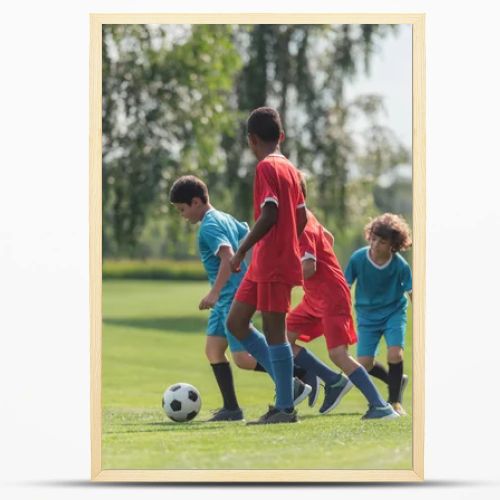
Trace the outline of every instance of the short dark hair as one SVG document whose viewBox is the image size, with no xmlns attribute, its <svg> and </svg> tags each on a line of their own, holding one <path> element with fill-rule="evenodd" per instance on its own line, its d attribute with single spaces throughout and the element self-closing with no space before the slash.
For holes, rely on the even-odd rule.
<svg viewBox="0 0 500 500">
<path fill-rule="evenodd" d="M 247 121 L 247 132 L 250 134 L 255 134 L 261 139 L 266 142 L 278 142 L 281 134 L 283 131 L 280 115 L 274 108 L 266 107 L 261 107 L 252 111 Z"/>
<path fill-rule="evenodd" d="M 177 179 L 172 186 L 169 197 L 171 203 L 184 203 L 191 205 L 193 198 L 197 197 L 201 199 L 202 202 L 206 204 L 208 201 L 208 189 L 205 183 L 198 178 L 192 175 L 186 175 Z"/>
</svg>

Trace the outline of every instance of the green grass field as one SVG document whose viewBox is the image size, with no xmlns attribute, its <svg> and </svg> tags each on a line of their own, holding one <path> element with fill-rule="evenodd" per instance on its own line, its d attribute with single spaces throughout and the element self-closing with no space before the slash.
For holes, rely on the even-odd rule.
<svg viewBox="0 0 500 500">
<path fill-rule="evenodd" d="M 410 308 L 404 371 L 411 377 L 404 404 L 409 417 L 388 421 L 360 421 L 367 407 L 361 394 L 354 387 L 334 411 L 325 416 L 318 414 L 322 393 L 315 408 L 309 408 L 306 401 L 298 407 L 300 423 L 292 425 L 248 426 L 241 422 L 209 424 L 202 422 L 210 416 L 210 409 L 220 408 L 220 398 L 211 369 L 204 356 L 205 328 L 208 312 L 196 309 L 200 299 L 207 291 L 208 284 L 201 282 L 115 281 L 103 282 L 103 426 L 102 459 L 103 469 L 412 469 L 411 351 L 412 325 Z M 273 386 L 267 375 L 233 368 L 239 401 L 247 420 L 256 418 L 266 411 L 273 398 Z M 162 394 L 166 387 L 177 382 L 189 382 L 199 389 L 203 401 L 201 413 L 194 421 L 186 424 L 174 423 L 167 418 L 161 407 Z M 328 360 L 324 341 L 320 338 L 307 346 L 324 360 Z M 376 381 L 383 395 L 387 397 L 387 389 Z M 384 347 L 379 356 L 385 360 Z M 300 299 L 298 290 L 293 301 Z"/>
</svg>

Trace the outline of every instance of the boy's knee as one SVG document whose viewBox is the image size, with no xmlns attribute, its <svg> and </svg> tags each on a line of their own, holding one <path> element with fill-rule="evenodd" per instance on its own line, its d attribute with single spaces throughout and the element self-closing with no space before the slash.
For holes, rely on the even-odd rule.
<svg viewBox="0 0 500 500">
<path fill-rule="evenodd" d="M 205 347 L 205 353 L 206 357 L 210 364 L 213 364 L 227 362 L 228 360 L 225 354 L 226 348 L 224 345 L 220 345 L 215 342 L 208 341 Z"/>
<path fill-rule="evenodd" d="M 398 346 L 396 347 L 390 347 L 388 350 L 388 362 L 393 364 L 402 362 L 404 358 L 404 353 L 402 348 Z"/>
<path fill-rule="evenodd" d="M 347 354 L 344 348 L 334 348 L 329 351 L 329 356 L 332 362 L 337 365 L 342 364 L 342 361 L 346 360 Z"/>
<path fill-rule="evenodd" d="M 328 353 L 332 362 L 333 363 L 337 365 L 341 362 L 343 357 L 341 351 L 340 353 L 337 349 L 333 349 Z"/>
<path fill-rule="evenodd" d="M 365 356 L 361 356 L 357 358 L 358 363 L 362 365 L 367 371 L 370 371 L 374 366 L 374 359 L 373 357 Z"/>
<path fill-rule="evenodd" d="M 214 361 L 216 357 L 214 354 L 214 350 L 207 346 L 205 348 L 205 355 L 207 359 L 210 363 L 213 363 L 217 361 Z"/>
<path fill-rule="evenodd" d="M 224 363 L 228 362 L 228 360 L 224 353 L 219 352 L 211 350 L 206 350 L 205 352 L 207 359 L 211 365 L 212 364 Z"/>
</svg>

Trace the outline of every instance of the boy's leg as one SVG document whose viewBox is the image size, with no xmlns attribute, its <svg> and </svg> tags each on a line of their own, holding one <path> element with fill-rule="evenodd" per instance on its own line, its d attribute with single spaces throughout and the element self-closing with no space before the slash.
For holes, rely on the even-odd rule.
<svg viewBox="0 0 500 500">
<path fill-rule="evenodd" d="M 245 351 L 240 351 L 236 352 L 231 352 L 231 356 L 233 360 L 237 367 L 244 370 L 257 371 L 266 371 L 262 366 L 262 370 L 260 370 L 256 367 L 261 366 L 252 355 Z"/>
<path fill-rule="evenodd" d="M 389 387 L 389 401 L 394 407 L 399 414 L 403 415 L 407 414 L 401 406 L 401 398 L 403 383 L 403 352 L 406 329 L 406 310 L 401 310 L 391 316 L 388 321 L 384 334 L 388 348 L 389 379 L 388 383 Z"/>
<path fill-rule="evenodd" d="M 295 359 L 298 364 L 324 381 L 325 385 L 331 385 L 337 383 L 341 378 L 341 374 L 335 371 L 328 366 L 313 353 L 304 347 L 300 347 Z"/>
<path fill-rule="evenodd" d="M 242 369 L 249 370 L 255 370 L 257 366 L 261 366 L 253 356 L 248 352 L 246 350 L 243 344 L 233 335 L 231 333 L 226 326 L 225 331 L 229 349 L 231 353 L 232 358 L 237 367 Z M 257 336 L 259 336 L 265 341 L 265 337 L 258 330 L 254 329 Z M 229 310 L 226 316 L 225 323 L 227 326 L 227 318 L 229 314 Z M 262 368 L 263 372 L 266 370 Z"/>
<path fill-rule="evenodd" d="M 388 385 L 389 381 L 389 375 L 387 370 L 380 363 L 376 362 L 374 356 L 358 356 L 357 360 L 366 370 L 371 376 L 378 378 Z"/>
<path fill-rule="evenodd" d="M 251 319 L 256 310 L 255 306 L 235 299 L 232 304 L 227 319 L 227 327 L 229 331 L 244 347 L 247 352 L 252 355 L 255 359 L 265 370 L 272 378 L 274 378 L 268 345 L 264 336 L 250 324 Z"/>
<path fill-rule="evenodd" d="M 255 371 L 260 372 L 267 373 L 266 369 L 251 355 L 245 351 L 240 352 L 232 352 L 231 355 L 234 362 L 239 368 L 246 370 Z M 294 364 L 293 369 L 293 373 L 294 377 L 301 379 L 306 375 L 306 370 L 305 370 L 297 364 Z"/>
<path fill-rule="evenodd" d="M 349 375 L 349 379 L 360 389 L 369 403 L 369 409 L 363 417 L 363 419 L 376 419 L 397 418 L 399 416 L 387 402 L 381 397 L 369 375 L 367 370 L 373 368 L 374 360 L 382 334 L 381 330 L 368 327 L 362 327 L 358 325 L 357 362 L 353 360 L 356 363 L 360 363 L 360 366 Z"/>
<path fill-rule="evenodd" d="M 299 335 L 294 333 L 287 330 L 286 335 L 292 349 L 292 353 L 294 357 L 293 373 L 294 377 L 296 377 L 303 381 L 303 379 L 309 374 L 305 368 L 298 364 L 295 358 L 298 353 L 303 347 L 296 345 L 296 341 Z"/>
<path fill-rule="evenodd" d="M 310 309 L 304 300 L 287 316 L 287 336 L 291 343 L 296 363 L 310 373 L 324 381 L 326 385 L 334 384 L 340 379 L 340 375 L 334 371 L 324 363 L 310 351 L 301 346 L 297 346 L 295 342 L 299 337 L 303 340 L 310 341 L 323 335 L 324 329 L 321 318 L 316 317 L 312 315 Z"/>
<path fill-rule="evenodd" d="M 401 391 L 403 379 L 403 349 L 399 346 L 393 346 L 388 348 L 388 355 L 389 375 L 388 379 L 389 391 L 389 403 L 401 403 Z"/>
<path fill-rule="evenodd" d="M 294 406 L 298 405 L 308 397 L 312 391 L 312 387 L 300 378 L 296 373 L 302 373 L 305 371 L 296 365 L 294 365 L 293 370 L 294 377 L 293 384 L 293 388 Z M 240 352 L 232 352 L 231 355 L 236 365 L 242 369 L 267 373 L 263 366 L 255 360 L 255 358 L 245 351 Z"/>
<path fill-rule="evenodd" d="M 360 365 L 361 365 L 369 372 L 373 369 L 374 365 L 375 357 L 373 356 L 361 356 L 358 354 L 357 360 Z"/>
<path fill-rule="evenodd" d="M 308 400 L 308 404 L 311 408 L 315 405 L 319 392 L 320 379 L 317 375 L 298 364 L 296 357 L 299 352 L 304 348 L 297 345 L 296 340 L 300 337 L 298 333 L 291 332 L 287 330 L 286 334 L 292 348 L 292 352 L 294 356 L 294 396 L 295 398 L 294 403 L 296 406 L 299 402 L 297 395 L 297 391 L 302 392 L 306 390 L 310 392 L 307 394 Z M 297 387 L 297 379 L 304 384 L 303 389 L 301 387 Z M 299 399 L 303 400 L 302 395 Z M 287 318 L 287 326 L 288 324 L 288 316 Z"/>
<path fill-rule="evenodd" d="M 225 337 L 221 335 L 211 334 L 207 334 L 205 348 L 205 354 L 210 364 L 229 363 L 229 361 L 225 353 L 227 349 L 228 343 Z"/>
<path fill-rule="evenodd" d="M 301 378 L 305 383 L 311 386 L 311 391 L 308 396 L 308 403 L 310 407 L 314 406 L 319 395 L 320 381 L 323 380 L 326 384 L 335 382 L 341 376 L 326 365 L 309 350 L 302 346 L 297 346 L 295 342 L 299 339 L 304 342 L 309 342 L 323 335 L 324 330 L 322 324 L 322 320 L 317 315 L 318 311 L 310 306 L 307 301 L 305 296 L 301 302 L 287 316 L 287 337 L 291 343 L 294 356 L 294 362 L 301 367 L 305 369 L 305 373 Z"/>
<path fill-rule="evenodd" d="M 291 301 L 291 286 L 278 283 L 272 283 L 256 284 L 244 279 L 239 288 L 232 306 L 228 320 L 228 326 L 232 333 L 242 342 L 245 347 L 269 373 L 273 374 L 276 387 L 276 406 L 270 406 L 269 411 L 257 420 L 248 424 L 297 423 L 296 413 L 293 409 L 293 357 L 291 349 L 286 337 L 285 318 Z M 249 345 L 245 343 L 249 335 L 244 332 L 243 325 L 238 325 L 237 315 L 239 311 L 245 312 L 245 308 L 241 307 L 240 300 L 249 304 L 254 304 L 253 309 L 259 309 L 262 313 L 265 334 L 268 342 L 266 352 L 269 357 L 267 361 L 259 352 L 260 358 L 256 353 L 255 345 Z"/>
<path fill-rule="evenodd" d="M 209 360 L 223 400 L 223 410 L 227 410 L 228 414 L 220 415 L 217 412 L 211 420 L 240 420 L 242 417 L 238 403 L 235 390 L 231 367 L 225 355 L 228 344 L 225 337 L 212 335 L 207 337 L 206 342 L 206 355 Z M 223 416 L 228 418 L 222 418 Z"/>
<path fill-rule="evenodd" d="M 358 325 L 357 361 L 360 365 L 364 367 L 367 372 L 370 372 L 375 367 L 375 358 L 382 335 L 382 330 L 363 327 Z"/>
<path fill-rule="evenodd" d="M 376 361 L 373 361 L 373 367 L 369 370 L 368 371 L 370 375 L 374 377 L 379 379 L 385 383 L 388 384 L 389 380 L 389 374 L 387 370 L 383 365 Z"/>
<path fill-rule="evenodd" d="M 349 374 L 350 379 L 360 390 L 368 401 L 372 407 L 386 406 L 386 402 L 381 396 L 367 373 L 373 368 L 375 357 L 382 334 L 381 330 L 365 328 L 358 326 L 357 362 L 360 366 L 356 370 Z"/>
<path fill-rule="evenodd" d="M 377 378 L 383 382 L 389 387 L 389 371 L 379 362 L 375 361 L 371 370 L 369 370 L 369 374 L 374 377 Z M 402 377 L 401 386 L 401 390 L 400 390 L 398 402 L 402 403 L 402 396 L 406 387 L 408 383 L 408 376 L 404 374 L 403 370 L 403 366 L 401 366 Z M 391 399 L 389 396 L 389 402 Z M 390 395 L 390 389 L 389 392 Z"/>
<path fill-rule="evenodd" d="M 286 337 L 286 313 L 276 312 L 262 312 L 263 325 L 265 334 L 269 344 L 269 350 L 276 387 L 276 409 L 286 411 L 293 411 L 294 404 L 293 399 L 293 355 L 291 347 Z"/>
<path fill-rule="evenodd" d="M 342 369 L 349 379 L 363 394 L 371 406 L 382 407 L 386 406 L 386 402 L 381 396 L 368 374 L 367 370 L 359 363 L 348 354 L 347 346 L 339 346 L 329 351 L 330 357 L 334 363 Z"/>
</svg>

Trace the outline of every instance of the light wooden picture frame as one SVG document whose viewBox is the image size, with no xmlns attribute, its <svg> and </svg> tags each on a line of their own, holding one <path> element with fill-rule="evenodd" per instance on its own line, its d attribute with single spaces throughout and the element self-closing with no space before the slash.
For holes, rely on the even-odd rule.
<svg viewBox="0 0 500 500">
<path fill-rule="evenodd" d="M 119 482 L 126 481 L 188 483 L 259 482 L 313 483 L 338 482 L 415 482 L 424 480 L 424 340 L 425 318 L 425 254 L 426 244 L 425 221 L 426 216 L 425 165 L 425 14 L 284 14 L 90 14 L 90 248 L 90 351 L 91 373 L 91 478 L 95 481 Z M 412 26 L 413 55 L 413 116 L 412 120 L 413 220 L 413 380 L 413 467 L 408 470 L 214 470 L 104 470 L 102 466 L 102 341 L 102 26 L 108 24 L 150 24 L 406 24 Z"/>
</svg>

